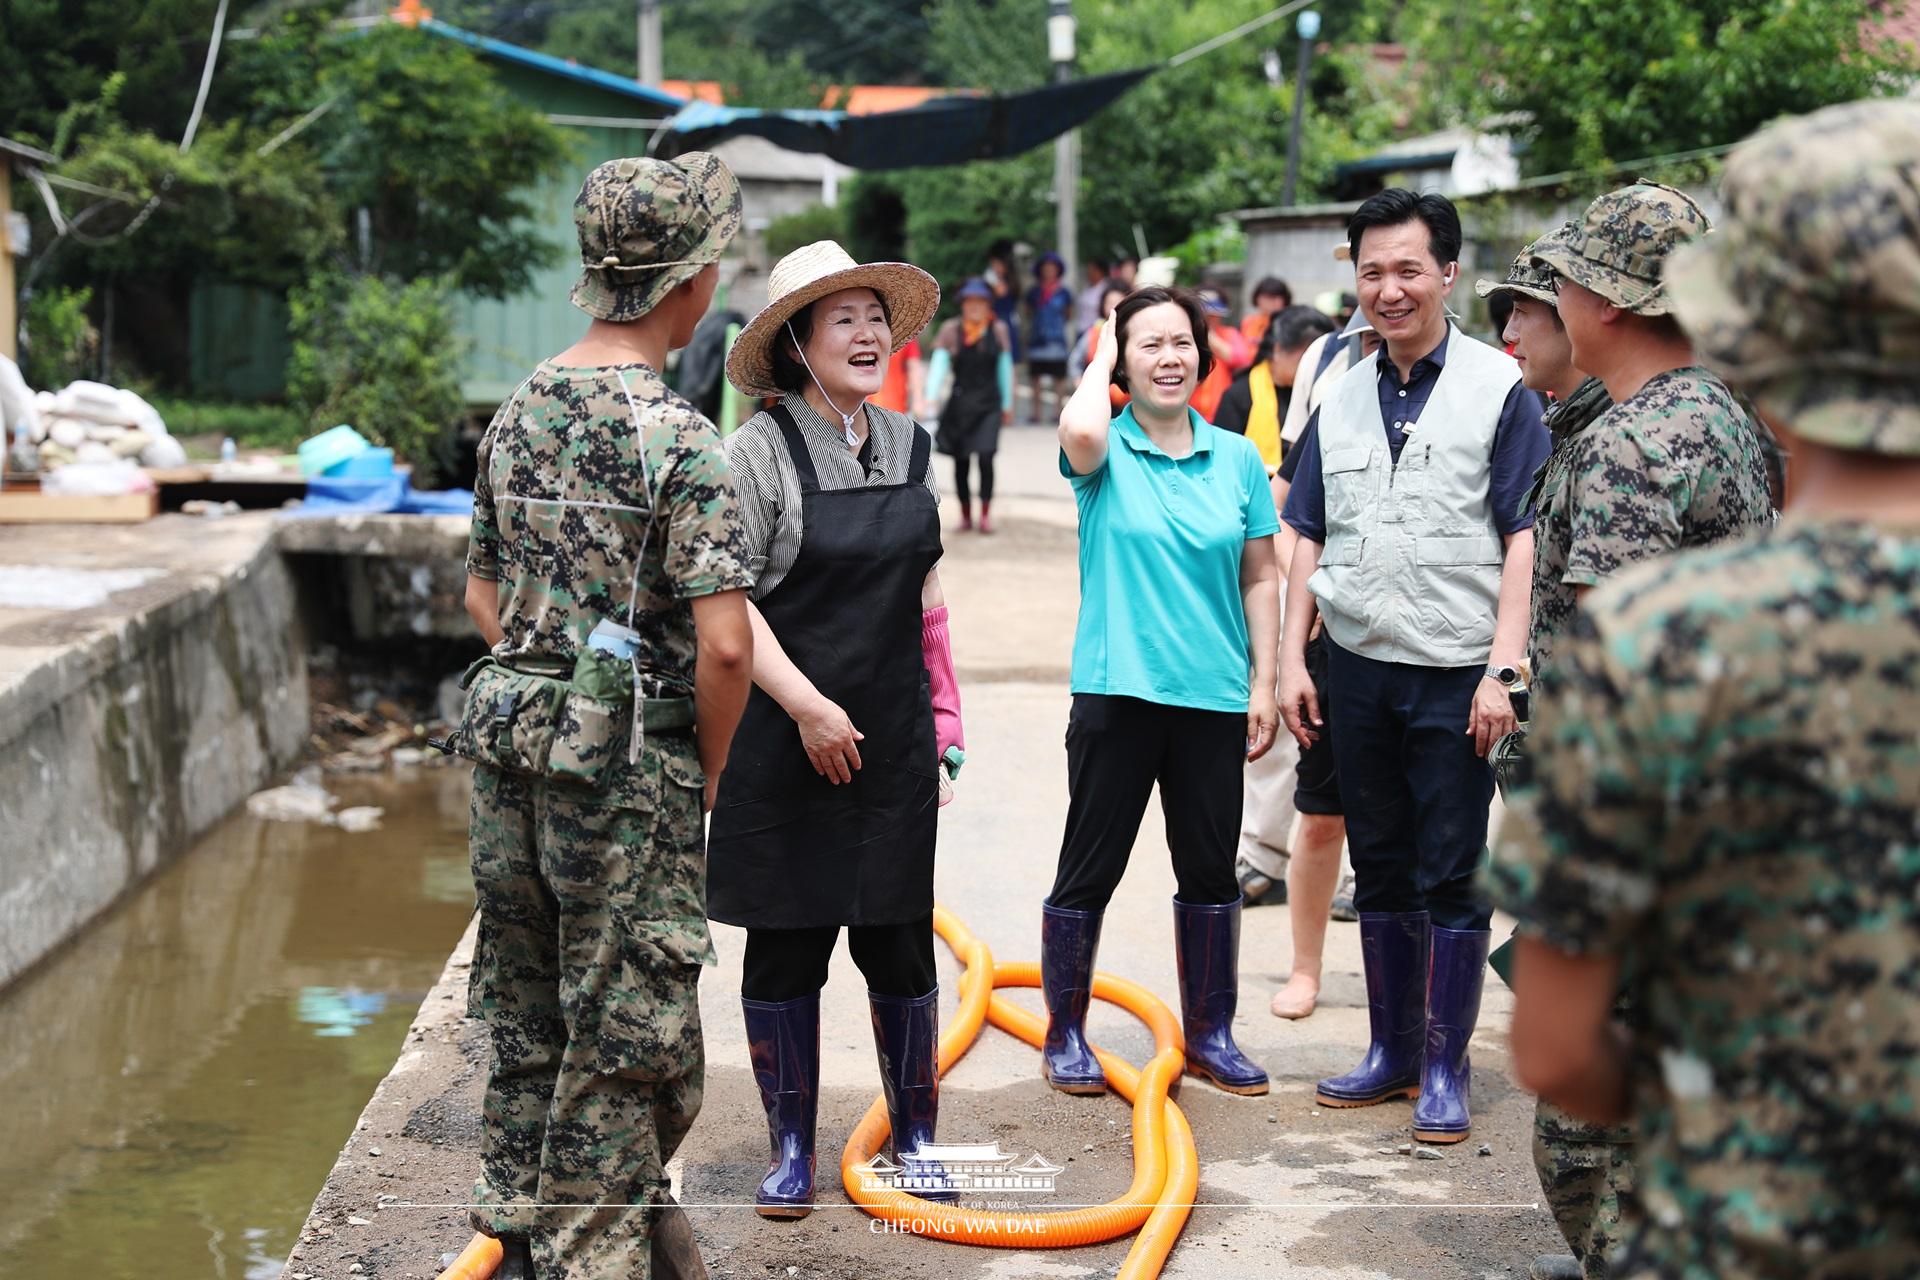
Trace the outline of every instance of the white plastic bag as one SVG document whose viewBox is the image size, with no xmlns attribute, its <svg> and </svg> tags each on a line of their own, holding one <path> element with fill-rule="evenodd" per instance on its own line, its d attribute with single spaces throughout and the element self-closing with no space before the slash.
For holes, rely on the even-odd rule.
<svg viewBox="0 0 1920 1280">
<path fill-rule="evenodd" d="M 10 442 L 19 425 L 27 425 L 31 438 L 36 441 L 40 438 L 39 413 L 35 397 L 15 363 L 5 356 L 0 356 L 0 428 L 4 428 L 5 439 Z"/>
</svg>

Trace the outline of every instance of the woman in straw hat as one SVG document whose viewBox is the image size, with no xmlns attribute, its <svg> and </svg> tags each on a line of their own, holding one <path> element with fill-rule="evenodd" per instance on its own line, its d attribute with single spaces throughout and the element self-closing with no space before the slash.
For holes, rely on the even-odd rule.
<svg viewBox="0 0 1920 1280">
<path fill-rule="evenodd" d="M 880 388 L 889 359 L 926 326 L 938 306 L 939 289 L 927 273 L 903 263 L 857 264 L 839 245 L 822 240 L 778 261 L 769 278 L 770 303 L 742 330 L 727 363 L 728 379 L 747 396 L 781 396 L 779 403 L 752 418 L 727 442 L 753 570 L 754 689 L 718 793 L 709 842 L 709 916 L 748 929 L 742 995 L 753 1068 L 768 1116 L 773 1161 L 755 1196 L 764 1217 L 801 1218 L 811 1210 L 818 1075 L 820 993 L 841 926 L 869 987 L 871 1016 L 903 1187 L 940 1194 L 941 1170 L 912 1156 L 933 1139 L 936 1109 L 937 990 L 931 919 L 936 812 L 946 777 L 965 758 L 944 603 L 935 567 L 942 551 L 928 435 L 910 418 L 866 402 Z"/>
</svg>

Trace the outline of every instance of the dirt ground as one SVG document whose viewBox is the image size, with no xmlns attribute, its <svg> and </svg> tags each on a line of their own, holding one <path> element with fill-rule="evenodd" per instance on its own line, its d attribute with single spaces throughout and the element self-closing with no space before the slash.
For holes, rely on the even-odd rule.
<svg viewBox="0 0 1920 1280">
<path fill-rule="evenodd" d="M 1273 1077 L 1269 1097 L 1233 1098 L 1190 1079 L 1176 1096 L 1193 1129 L 1202 1167 L 1198 1201 L 1163 1273 L 1167 1276 L 1397 1278 L 1524 1276 L 1529 1259 L 1558 1245 L 1528 1157 L 1532 1100 L 1512 1083 L 1506 1045 L 1510 998 L 1490 979 L 1474 1050 L 1474 1133 L 1466 1143 L 1411 1153 L 1408 1103 L 1339 1111 L 1313 1105 L 1314 1080 L 1350 1068 L 1366 1045 L 1366 1015 L 1356 926 L 1330 927 L 1322 1005 L 1312 1018 L 1292 1023 L 1268 1015 L 1266 997 L 1284 979 L 1290 953 L 1286 908 L 1265 906 L 1244 915 L 1238 1041 Z M 966 710 L 970 760 L 941 826 L 937 894 L 1003 960 L 1037 960 L 1040 902 L 1050 883 L 1066 802 L 1064 746 L 1069 656 L 1077 597 L 1073 500 L 1055 469 L 1051 432 L 1023 428 L 1003 435 L 995 536 L 949 534 L 943 571 Z M 721 963 L 701 984 L 708 1059 L 704 1112 L 672 1167 L 715 1276 L 925 1280 L 1105 1276 L 1116 1272 L 1130 1241 L 1052 1252 L 967 1247 L 880 1232 L 840 1191 L 838 1151 L 879 1087 L 862 979 L 841 950 L 824 998 L 817 1213 L 798 1223 L 768 1223 L 752 1212 L 752 1190 L 766 1163 L 765 1123 L 748 1066 L 737 997 L 743 932 L 716 926 Z M 461 1205 L 475 1170 L 485 1039 L 460 1017 L 465 955 L 457 953 L 321 1195 L 287 1277 L 430 1277 L 469 1237 Z M 1128 1110 L 1119 1098 L 1070 1099 L 1043 1086 L 1037 1051 L 990 1026 L 943 1083 L 940 1138 L 1064 1165 L 1053 1194 L 1022 1197 L 1036 1208 L 1100 1203 L 1122 1192 L 1132 1175 Z M 1141 983 L 1177 1007 L 1170 901 L 1173 884 L 1156 806 L 1139 836 L 1134 863 L 1106 918 L 1099 967 Z M 1092 1038 L 1140 1063 L 1151 1049 L 1144 1027 L 1116 1008 L 1095 1006 Z M 943 1014 L 951 1016 L 959 966 L 941 947 Z M 1038 1010 L 1037 991 L 1013 997 Z"/>
</svg>

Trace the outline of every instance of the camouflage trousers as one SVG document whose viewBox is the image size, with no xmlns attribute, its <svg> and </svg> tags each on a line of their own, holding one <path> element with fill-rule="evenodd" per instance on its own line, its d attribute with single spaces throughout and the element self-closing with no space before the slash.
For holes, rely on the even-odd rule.
<svg viewBox="0 0 1920 1280">
<path fill-rule="evenodd" d="M 698 968 L 713 955 L 702 908 L 704 872 L 698 791 L 672 785 L 639 788 L 644 807 L 612 806 L 576 789 L 478 765 L 473 784 L 471 853 L 481 923 L 469 988 L 468 1013 L 487 1023 L 493 1055 L 483 1114 L 482 1171 L 475 1188 L 474 1226 L 485 1233 L 529 1237 L 538 1276 L 590 1280 L 611 1276 L 647 1278 L 653 1207 L 667 1201 L 666 1166 L 701 1109 L 704 1063 L 697 999 Z"/>
<path fill-rule="evenodd" d="M 1634 1135 L 1631 1126 L 1600 1126 L 1587 1124 L 1543 1100 L 1537 1102 L 1533 1154 L 1540 1185 L 1558 1226 L 1582 1269 L 1584 1280 L 1608 1280 L 1608 1253 L 1620 1237 L 1621 1196 L 1632 1192 Z"/>
</svg>

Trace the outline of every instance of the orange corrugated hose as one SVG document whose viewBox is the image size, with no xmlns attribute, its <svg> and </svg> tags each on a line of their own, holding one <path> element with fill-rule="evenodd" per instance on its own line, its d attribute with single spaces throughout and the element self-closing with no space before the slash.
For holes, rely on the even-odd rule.
<svg viewBox="0 0 1920 1280">
<path fill-rule="evenodd" d="M 1166 1093 L 1185 1065 L 1181 1025 L 1166 1005 L 1139 985 L 1105 974 L 1094 975 L 1093 995 L 1141 1017 L 1154 1035 L 1155 1053 L 1144 1071 L 1096 1046 L 1095 1051 L 1112 1088 L 1133 1104 L 1134 1179 L 1125 1194 L 1103 1206 L 1073 1210 L 1021 1213 L 975 1210 L 929 1202 L 896 1190 L 864 1188 L 860 1170 L 887 1140 L 889 1123 L 883 1099 L 877 1098 L 846 1143 L 840 1162 L 846 1193 L 868 1213 L 915 1233 L 961 1243 L 1010 1248 L 1058 1248 L 1098 1243 L 1138 1232 L 1117 1280 L 1149 1280 L 1158 1275 L 1190 1213 L 1198 1185 L 1197 1153 L 1189 1125 Z M 964 962 L 958 1013 L 940 1040 L 939 1069 L 943 1077 L 974 1042 L 987 1021 L 1039 1048 L 1044 1041 L 1046 1020 L 993 993 L 996 987 L 1039 987 L 1041 966 L 1033 963 L 995 964 L 987 947 L 945 908 L 935 907 L 934 928 Z M 500 1245 L 478 1234 L 439 1280 L 487 1280 L 499 1265 Z"/>
<path fill-rule="evenodd" d="M 438 1280 L 487 1280 L 492 1277 L 502 1261 L 503 1249 L 498 1239 L 477 1232 L 466 1247 L 448 1268 L 439 1275 Z"/>
<path fill-rule="evenodd" d="M 1134 1178 L 1126 1193 L 1104 1206 L 1066 1211 L 1018 1213 L 973 1210 L 929 1202 L 893 1189 L 866 1189 L 859 1170 L 879 1148 L 889 1132 L 884 1102 L 878 1098 L 851 1136 L 842 1154 L 841 1173 L 846 1193 L 869 1213 L 913 1232 L 960 1243 L 1017 1248 L 1058 1248 L 1096 1243 L 1140 1232 L 1118 1275 L 1124 1280 L 1146 1280 L 1157 1275 L 1189 1214 L 1198 1183 L 1197 1155 L 1188 1124 L 1166 1093 L 1185 1065 L 1181 1025 L 1167 1006 L 1139 985 L 1105 974 L 1095 974 L 1092 994 L 1140 1017 L 1153 1033 L 1156 1050 L 1144 1072 L 1105 1050 L 1095 1050 L 1112 1088 L 1133 1103 Z M 995 964 L 988 949 L 954 915 L 936 906 L 934 928 L 965 963 L 958 1014 L 941 1039 L 939 1061 L 942 1075 L 966 1052 L 987 1020 L 1037 1047 L 1045 1040 L 1045 1019 L 993 994 L 997 986 L 1040 986 L 1040 967 L 1034 963 Z"/>
</svg>

